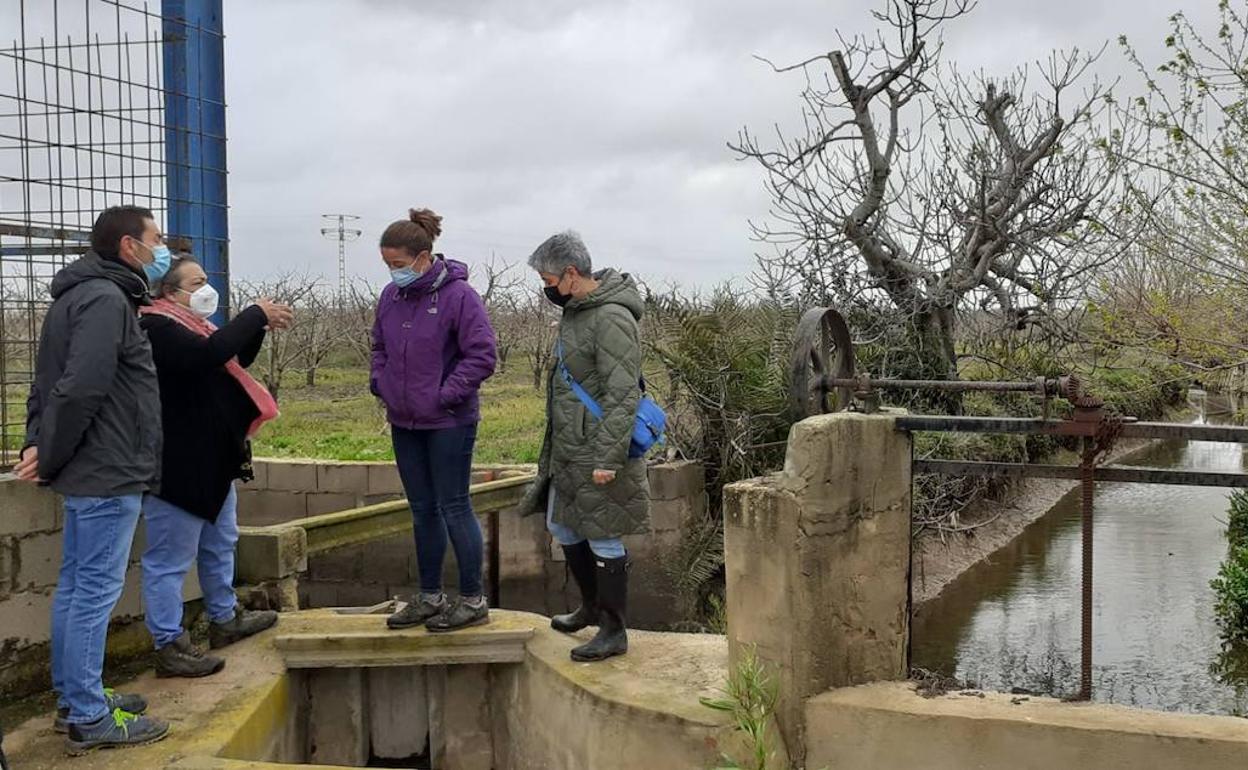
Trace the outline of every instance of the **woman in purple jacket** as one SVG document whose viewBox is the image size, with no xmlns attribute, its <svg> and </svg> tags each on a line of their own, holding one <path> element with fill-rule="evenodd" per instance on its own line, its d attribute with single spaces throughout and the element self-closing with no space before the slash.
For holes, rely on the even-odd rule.
<svg viewBox="0 0 1248 770">
<path fill-rule="evenodd" d="M 423 624 L 431 631 L 447 631 L 488 622 L 488 607 L 482 589 L 483 536 L 469 497 L 472 458 L 479 419 L 478 388 L 496 369 L 496 340 L 482 300 L 468 282 L 467 266 L 432 253 L 433 242 L 441 232 L 441 217 L 427 209 L 411 210 L 409 220 L 394 221 L 381 236 L 380 252 L 393 277 L 379 298 L 373 335 L 370 389 L 386 406 L 398 468 L 413 515 L 420 584 L 419 596 L 388 619 L 388 627 L 398 629 Z M 448 538 L 455 551 L 459 574 L 459 600 L 451 603 L 442 591 L 442 573 Z"/>
</svg>

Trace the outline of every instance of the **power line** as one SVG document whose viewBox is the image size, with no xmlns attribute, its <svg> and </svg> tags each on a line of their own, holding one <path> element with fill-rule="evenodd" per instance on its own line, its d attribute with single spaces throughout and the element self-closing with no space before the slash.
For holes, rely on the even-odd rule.
<svg viewBox="0 0 1248 770">
<path fill-rule="evenodd" d="M 322 218 L 331 222 L 336 221 L 336 226 L 320 228 L 323 237 L 338 240 L 338 291 L 337 295 L 339 306 L 343 305 L 347 284 L 347 278 L 345 252 L 345 246 L 347 242 L 357 240 L 362 234 L 362 230 L 352 227 L 347 227 L 348 222 L 354 222 L 360 219 L 358 215 L 344 214 L 323 214 Z"/>
</svg>

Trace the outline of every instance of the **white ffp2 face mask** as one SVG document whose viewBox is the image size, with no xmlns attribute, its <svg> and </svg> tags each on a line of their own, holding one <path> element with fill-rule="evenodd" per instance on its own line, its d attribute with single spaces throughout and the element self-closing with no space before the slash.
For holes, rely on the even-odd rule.
<svg viewBox="0 0 1248 770">
<path fill-rule="evenodd" d="M 189 307 L 198 316 L 206 319 L 217 311 L 219 303 L 219 294 L 210 284 L 206 284 L 193 292 L 182 292 L 190 294 Z"/>
</svg>

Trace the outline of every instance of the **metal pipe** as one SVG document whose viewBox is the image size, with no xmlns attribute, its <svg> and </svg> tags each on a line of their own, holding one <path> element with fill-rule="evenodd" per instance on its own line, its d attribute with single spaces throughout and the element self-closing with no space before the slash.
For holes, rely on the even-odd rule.
<svg viewBox="0 0 1248 770">
<path fill-rule="evenodd" d="M 1082 440 L 1083 449 L 1081 469 L 1082 567 L 1081 638 L 1081 671 L 1079 700 L 1088 701 L 1092 696 L 1093 597 L 1093 525 L 1095 482 L 1095 441 L 1085 436 Z"/>
<path fill-rule="evenodd" d="M 918 389 L 953 391 L 1018 392 L 1037 392 L 1042 386 L 1041 382 L 979 381 L 933 380 L 868 379 L 826 377 L 823 381 L 824 387 L 828 390 L 845 387 L 856 387 L 865 384 L 874 389 L 891 390 Z"/>
<path fill-rule="evenodd" d="M 1048 478 L 1078 480 L 1082 479 L 1082 468 L 1077 466 L 935 459 L 914 460 L 913 468 L 915 473 L 1014 479 L 1027 478 Z M 1093 475 L 1097 482 L 1119 482 L 1228 488 L 1248 488 L 1248 474 L 1242 473 L 1168 469 L 1137 466 L 1110 466 L 1097 466 Z"/>
<path fill-rule="evenodd" d="M 1075 420 L 1048 420 L 1029 418 L 907 415 L 896 417 L 896 425 L 899 430 L 939 432 L 964 432 L 1079 436 L 1095 430 L 1096 422 L 1083 422 Z M 1124 438 L 1138 438 L 1239 443 L 1248 444 L 1248 427 L 1214 425 L 1182 424 L 1128 421 L 1123 424 L 1120 436 Z"/>
</svg>

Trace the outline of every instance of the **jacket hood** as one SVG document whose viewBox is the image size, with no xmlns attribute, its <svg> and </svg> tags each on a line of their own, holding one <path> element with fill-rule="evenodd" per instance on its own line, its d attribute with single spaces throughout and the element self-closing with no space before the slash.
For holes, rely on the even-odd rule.
<svg viewBox="0 0 1248 770">
<path fill-rule="evenodd" d="M 594 274 L 600 285 L 590 294 L 582 299 L 574 299 L 566 306 L 570 310 L 580 310 L 610 304 L 620 305 L 629 311 L 636 320 L 640 321 L 644 313 L 644 302 L 636 283 L 631 276 L 608 268 Z"/>
<path fill-rule="evenodd" d="M 407 287 L 398 289 L 398 296 L 419 296 L 436 292 L 452 281 L 468 281 L 469 271 L 467 265 L 458 261 L 447 259 L 439 253 L 428 271 Z"/>
<path fill-rule="evenodd" d="M 82 257 L 56 273 L 50 286 L 50 293 L 53 299 L 57 298 L 73 287 L 92 280 L 108 280 L 115 284 L 136 304 L 150 304 L 148 284 L 145 279 L 124 265 L 103 258 L 94 252 L 89 252 Z"/>
</svg>

